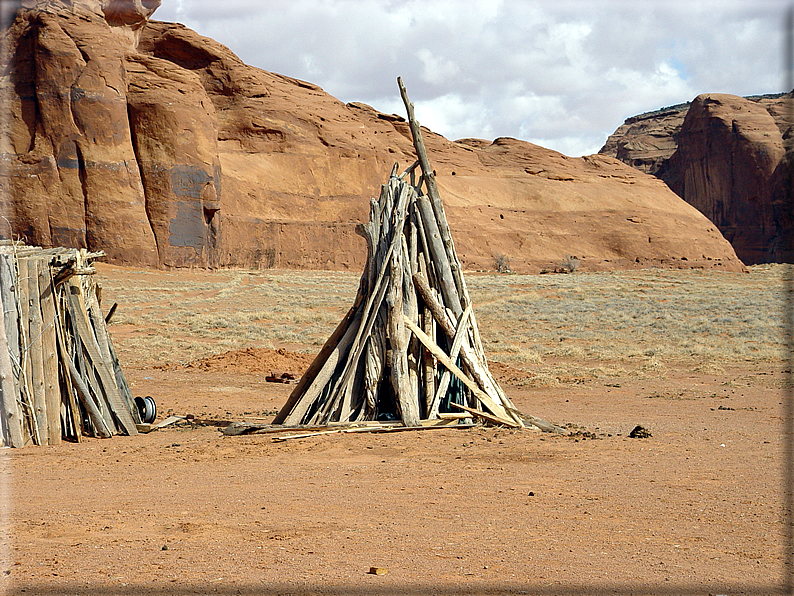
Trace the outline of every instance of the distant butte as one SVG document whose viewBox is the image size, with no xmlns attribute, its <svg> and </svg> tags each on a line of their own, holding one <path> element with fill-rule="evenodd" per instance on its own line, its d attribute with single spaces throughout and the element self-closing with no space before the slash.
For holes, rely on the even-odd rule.
<svg viewBox="0 0 794 596">
<path fill-rule="evenodd" d="M 405 168 L 415 160 L 407 124 L 400 116 L 383 114 L 362 103 L 343 104 L 313 84 L 246 65 L 227 48 L 178 24 L 149 21 L 160 0 L 91 0 L 64 2 L 27 0 L 4 32 L 0 184 L 7 198 L 2 233 L 42 246 L 63 245 L 105 250 L 112 262 L 150 266 L 361 269 L 366 256 L 364 240 L 355 234 L 355 224 L 367 220 L 369 198 L 376 195 L 396 160 Z M 555 268 L 570 255 L 579 258 L 580 270 L 649 267 L 712 267 L 739 272 L 744 266 L 716 226 L 657 179 L 604 154 L 574 158 L 515 139 L 451 141 L 425 130 L 425 138 L 461 260 L 467 269 L 493 270 L 498 256 L 519 273 Z"/>
<path fill-rule="evenodd" d="M 791 217 L 786 207 L 790 202 L 791 156 L 789 143 L 791 126 L 786 106 L 791 100 L 791 93 L 745 97 L 723 94 L 704 94 L 687 103 L 630 118 L 610 136 L 599 154 L 613 156 L 646 173 L 655 175 L 666 182 L 672 190 L 714 221 L 745 263 L 791 262 L 791 255 L 784 254 L 784 237 L 792 231 Z"/>
</svg>

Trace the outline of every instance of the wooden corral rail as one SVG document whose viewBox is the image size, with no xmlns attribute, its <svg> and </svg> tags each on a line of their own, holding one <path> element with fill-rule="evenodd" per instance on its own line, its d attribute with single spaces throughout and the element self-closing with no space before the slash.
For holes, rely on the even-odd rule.
<svg viewBox="0 0 794 596">
<path fill-rule="evenodd" d="M 136 434 L 140 417 L 113 348 L 100 308 L 92 261 L 105 255 L 80 249 L 44 249 L 5 242 L 0 248 L 0 295 L 2 299 L 3 319 L 0 325 L 0 391 L 2 398 L 0 413 L 0 445 L 18 447 L 30 444 L 59 444 L 63 438 L 79 442 L 84 434 L 107 438 L 115 434 Z"/>
</svg>

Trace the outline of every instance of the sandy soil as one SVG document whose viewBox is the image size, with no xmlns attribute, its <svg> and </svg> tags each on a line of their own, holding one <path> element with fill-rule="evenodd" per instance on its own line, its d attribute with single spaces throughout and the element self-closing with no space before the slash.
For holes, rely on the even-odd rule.
<svg viewBox="0 0 794 596">
<path fill-rule="evenodd" d="M 267 435 L 226 437 L 215 426 L 184 424 L 143 435 L 1 451 L 3 520 L 9 535 L 0 561 L 1 587 L 9 594 L 700 594 L 777 594 L 782 573 L 781 470 L 781 399 L 778 363 L 750 363 L 713 374 L 696 374 L 683 367 L 651 379 L 627 375 L 545 388 L 522 387 L 521 373 L 501 365 L 492 368 L 519 409 L 570 427 L 571 436 L 492 428 L 452 429 L 382 434 L 332 435 L 280 442 Z M 217 420 L 269 419 L 284 402 L 293 386 L 265 382 L 266 373 L 305 368 L 310 358 L 287 351 L 253 350 L 183 366 L 143 366 L 124 370 L 136 395 L 154 395 L 162 418 L 170 412 Z M 651 430 L 651 438 L 628 438 L 636 424 Z M 382 576 L 368 573 L 372 566 L 386 570 Z"/>
</svg>

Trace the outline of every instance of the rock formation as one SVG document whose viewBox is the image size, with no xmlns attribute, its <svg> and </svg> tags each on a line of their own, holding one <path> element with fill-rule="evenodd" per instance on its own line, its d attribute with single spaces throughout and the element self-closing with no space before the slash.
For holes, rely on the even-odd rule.
<svg viewBox="0 0 794 596">
<path fill-rule="evenodd" d="M 748 264 L 781 260 L 782 238 L 788 228 L 780 207 L 784 199 L 785 174 L 780 173 L 772 178 L 779 163 L 784 170 L 789 162 L 781 163 L 784 152 L 783 137 L 790 137 L 786 104 L 791 94 L 744 98 L 725 94 L 704 94 L 689 103 L 631 118 L 612 135 L 599 153 L 613 156 L 641 170 L 661 178 L 679 195 L 711 219 L 731 243 L 741 259 Z"/>
<path fill-rule="evenodd" d="M 721 94 L 699 95 L 688 111 L 679 135 L 678 146 L 662 176 L 672 190 L 715 222 L 741 258 L 748 264 L 770 261 L 770 248 L 779 231 L 774 220 L 769 181 L 776 167 L 785 153 L 781 134 L 772 116 L 763 106 L 739 97 Z"/>
<path fill-rule="evenodd" d="M 655 175 L 665 168 L 669 159 L 677 148 L 677 138 L 690 104 L 684 103 L 628 118 L 608 139 L 604 146 L 600 149 L 599 154 L 612 156 L 631 166 L 648 174 Z"/>
<path fill-rule="evenodd" d="M 114 262 L 158 266 L 219 266 L 360 269 L 366 256 L 365 244 L 354 229 L 367 218 L 370 199 L 397 160 L 405 167 L 415 160 L 407 123 L 399 116 L 383 114 L 361 103 L 343 104 L 315 85 L 245 65 L 227 48 L 180 25 L 148 20 L 160 0 L 27 1 L 4 34 L 0 163 L 0 183 L 5 194 L 3 233 L 23 236 L 28 243 L 103 248 Z M 425 130 L 425 138 L 463 264 L 467 268 L 493 270 L 495 257 L 507 259 L 515 272 L 554 268 L 569 255 L 579 257 L 582 269 L 648 266 L 712 266 L 739 271 L 743 264 L 710 221 L 671 192 L 663 183 L 603 154 L 576 159 L 515 139 L 451 141 Z"/>
</svg>

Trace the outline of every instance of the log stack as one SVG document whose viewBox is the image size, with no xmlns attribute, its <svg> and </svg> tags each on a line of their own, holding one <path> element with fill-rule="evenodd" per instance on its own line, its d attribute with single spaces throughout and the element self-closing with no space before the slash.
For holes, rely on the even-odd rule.
<svg viewBox="0 0 794 596">
<path fill-rule="evenodd" d="M 114 351 L 99 304 L 99 290 L 92 277 L 96 271 L 90 264 L 105 254 L 88 252 L 83 249 L 45 249 L 7 243 L 0 247 L 0 293 L 3 309 L 3 319 L 0 325 L 0 445 L 14 447 L 60 443 L 62 439 L 80 441 L 83 435 L 109 437 L 115 434 L 136 434 L 140 416 Z"/>
<path fill-rule="evenodd" d="M 368 257 L 354 304 L 319 353 L 274 420 L 273 424 L 317 426 L 378 421 L 398 421 L 409 427 L 419 427 L 434 419 L 469 418 L 510 427 L 524 427 L 526 421 L 543 429 L 544 422 L 519 413 L 489 371 L 472 305 L 419 127 L 402 81 L 397 79 L 406 107 L 418 161 L 400 175 L 396 164 L 378 199 L 371 199 L 369 223 L 360 225 L 358 231 L 367 241 Z"/>
</svg>

